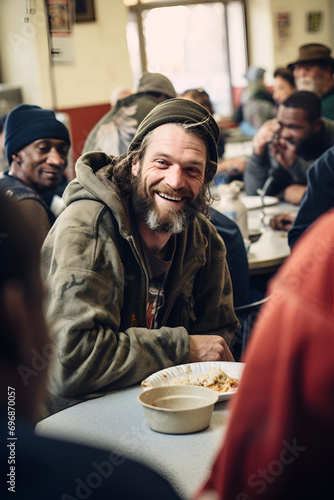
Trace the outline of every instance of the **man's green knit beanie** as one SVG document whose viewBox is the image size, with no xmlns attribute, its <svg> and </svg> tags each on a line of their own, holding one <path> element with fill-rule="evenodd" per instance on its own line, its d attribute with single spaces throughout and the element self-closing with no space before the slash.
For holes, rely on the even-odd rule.
<svg viewBox="0 0 334 500">
<path fill-rule="evenodd" d="M 194 129 L 199 130 L 204 141 L 207 145 L 209 156 L 209 160 L 205 177 L 205 183 L 210 182 L 216 173 L 218 157 L 217 147 L 220 131 L 219 126 L 210 113 L 202 106 L 196 102 L 181 98 L 175 98 L 164 101 L 153 108 L 140 124 L 134 137 L 129 147 L 129 152 L 136 150 L 139 148 L 144 138 L 149 132 L 162 125 L 170 123 L 177 123 L 190 125 L 194 125 Z"/>
</svg>

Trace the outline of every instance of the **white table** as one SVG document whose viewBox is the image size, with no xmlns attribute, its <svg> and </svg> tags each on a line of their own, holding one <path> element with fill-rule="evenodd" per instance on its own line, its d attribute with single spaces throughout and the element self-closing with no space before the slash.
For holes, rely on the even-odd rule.
<svg viewBox="0 0 334 500">
<path fill-rule="evenodd" d="M 264 210 L 265 216 L 262 226 L 260 216 L 261 208 L 249 208 L 247 212 L 248 214 L 248 229 L 256 229 L 260 228 L 262 232 L 260 239 L 256 242 L 251 244 L 248 254 L 248 262 L 250 275 L 259 274 L 266 274 L 276 271 L 277 269 L 290 254 L 290 248 L 288 244 L 287 235 L 287 231 L 278 231 L 271 228 L 269 223 L 272 216 L 285 212 L 288 212 L 296 216 L 299 207 L 289 203 L 281 202 L 275 205 L 265 206 Z M 214 186 L 211 191 L 216 197 L 216 201 L 212 206 L 218 211 L 220 211 L 220 205 L 219 201 L 220 197 L 224 195 L 222 186 Z M 258 196 L 247 198 L 253 203 L 244 204 L 247 206 L 256 206 L 253 202 L 258 200 L 257 205 L 261 207 L 261 198 Z M 244 193 L 240 193 L 239 197 L 241 201 L 245 200 L 247 197 Z"/>
<path fill-rule="evenodd" d="M 153 431 L 148 427 L 142 407 L 137 398 L 142 389 L 139 385 L 125 390 L 116 391 L 97 399 L 84 402 L 64 410 L 49 417 L 38 423 L 36 427 L 36 432 L 41 435 L 78 442 L 106 449 L 112 449 L 117 453 L 139 461 L 150 466 L 161 474 L 165 476 L 183 498 L 187 499 L 191 498 L 200 485 L 205 481 L 217 453 L 221 446 L 226 429 L 228 412 L 228 402 L 216 403 L 210 425 L 205 431 L 186 435 L 173 435 L 161 434 Z"/>
<path fill-rule="evenodd" d="M 264 227 L 261 226 L 260 215 L 261 209 L 256 209 L 248 210 L 248 229 L 262 228 L 263 233 L 259 240 L 251 245 L 248 254 L 248 259 L 250 274 L 259 274 L 268 273 L 276 270 L 290 254 L 290 248 L 288 244 L 287 231 L 282 231 L 274 230 L 270 227 L 269 222 L 272 216 L 285 212 L 288 212 L 296 216 L 299 206 L 281 202 L 279 204 L 265 207 L 264 211 L 265 215 L 264 222 Z"/>
</svg>

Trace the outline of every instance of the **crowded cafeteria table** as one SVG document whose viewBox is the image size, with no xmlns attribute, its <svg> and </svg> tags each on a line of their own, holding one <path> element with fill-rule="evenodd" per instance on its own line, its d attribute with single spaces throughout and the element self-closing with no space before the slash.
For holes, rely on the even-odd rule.
<svg viewBox="0 0 334 500">
<path fill-rule="evenodd" d="M 112 450 L 120 455 L 137 460 L 151 467 L 167 478 L 182 498 L 189 499 L 203 482 L 209 473 L 210 468 L 221 445 L 226 429 L 228 413 L 228 400 L 216 403 L 212 416 L 210 426 L 202 431 L 191 434 L 179 435 L 162 434 L 151 430 L 146 421 L 143 409 L 138 400 L 138 396 L 143 389 L 138 385 L 126 389 L 115 391 L 101 397 L 83 402 L 68 408 L 46 418 L 38 423 L 35 430 L 38 434 L 54 438 L 72 441 Z"/>
</svg>

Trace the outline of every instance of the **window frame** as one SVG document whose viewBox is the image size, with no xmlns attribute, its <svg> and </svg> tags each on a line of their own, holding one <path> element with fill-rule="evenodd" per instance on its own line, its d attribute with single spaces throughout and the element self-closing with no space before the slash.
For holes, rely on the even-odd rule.
<svg viewBox="0 0 334 500">
<path fill-rule="evenodd" d="M 142 12 L 147 10 L 164 7 L 183 6 L 202 4 L 220 3 L 224 4 L 225 14 L 226 14 L 226 8 L 227 4 L 237 0 L 186 0 L 181 1 L 173 0 L 155 1 L 142 3 L 140 0 L 137 0 L 138 4 L 127 6 L 130 13 L 135 16 L 137 22 L 138 28 L 139 45 L 141 62 L 141 68 L 143 73 L 147 71 L 147 63 L 144 34 L 142 19 Z M 248 38 L 246 15 L 246 0 L 238 0 L 242 4 L 243 12 L 243 17 L 245 37 L 245 51 L 246 63 L 249 59 Z M 227 35 L 227 55 L 229 75 L 231 75 L 230 62 L 230 55 L 228 33 L 228 28 L 227 15 L 225 17 L 225 27 Z"/>
<path fill-rule="evenodd" d="M 142 12 L 158 8 L 167 7 L 186 6 L 204 4 L 210 4 L 219 3 L 223 5 L 225 16 L 224 14 L 226 37 L 226 52 L 228 76 L 231 99 L 231 108 L 234 109 L 233 96 L 233 92 L 230 50 L 227 5 L 236 1 L 241 4 L 243 21 L 243 26 L 245 45 L 245 56 L 246 68 L 249 63 L 249 50 L 247 24 L 246 0 L 185 0 L 181 1 L 173 0 L 151 1 L 143 3 L 139 0 L 135 5 L 127 5 L 125 0 L 124 5 L 128 8 L 129 18 L 136 21 L 138 29 L 139 55 L 140 59 L 140 66 L 142 74 L 148 71 L 148 67 L 145 46 L 145 38 L 144 33 Z"/>
</svg>

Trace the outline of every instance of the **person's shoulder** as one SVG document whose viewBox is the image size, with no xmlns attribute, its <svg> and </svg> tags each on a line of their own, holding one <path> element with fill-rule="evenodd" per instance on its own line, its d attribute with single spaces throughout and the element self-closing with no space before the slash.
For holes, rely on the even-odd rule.
<svg viewBox="0 0 334 500">
<path fill-rule="evenodd" d="M 212 227 L 213 225 L 210 220 L 211 216 L 209 211 L 209 215 L 205 215 L 201 213 L 197 214 L 197 215 L 194 220 L 196 224 L 195 227 L 199 227 L 201 231 L 206 232 L 210 232 L 213 230 Z M 219 218 L 219 215 L 216 216 Z"/>
<path fill-rule="evenodd" d="M 313 280 L 321 281 L 323 278 L 322 289 L 326 288 L 328 280 L 328 276 L 332 276 L 334 271 L 334 208 L 319 216 L 312 226 L 298 239 L 286 264 L 282 267 L 277 276 L 280 281 L 284 281 L 292 287 L 298 284 L 298 294 L 304 288 Z M 331 282 L 329 287 L 334 288 Z"/>
<path fill-rule="evenodd" d="M 135 102 L 137 105 L 137 113 L 139 116 L 139 120 L 141 121 L 156 105 L 157 107 L 158 102 L 154 96 L 153 95 L 142 93 L 144 94 L 138 94 L 137 93 Z"/>
<path fill-rule="evenodd" d="M 210 219 L 210 217 L 202 214 L 198 214 L 195 218 L 192 224 L 188 225 L 188 231 L 195 233 L 199 232 L 206 241 L 210 246 L 218 246 L 219 248 L 223 248 L 224 244 L 222 239 L 219 235 L 218 230 Z M 219 218 L 219 215 L 216 216 Z M 222 223 L 222 220 L 219 221 Z"/>
<path fill-rule="evenodd" d="M 332 87 L 328 92 L 321 97 L 322 118 L 323 117 L 324 117 L 330 120 L 334 120 L 334 87 Z"/>
<path fill-rule="evenodd" d="M 334 160 L 334 145 L 323 152 L 323 154 L 316 159 L 313 164 L 309 170 L 309 176 L 316 177 L 320 176 L 319 181 L 324 182 L 328 178 L 332 179 L 334 176 L 333 164 Z"/>
<path fill-rule="evenodd" d="M 31 188 L 18 178 L 14 176 L 9 175 L 5 172 L 3 176 L 0 180 L 0 189 L 8 196 L 12 196 L 18 201 L 32 200 L 41 205 L 46 209 L 48 208 L 46 204 L 41 195 Z"/>
<path fill-rule="evenodd" d="M 240 230 L 237 224 L 231 219 L 222 213 L 210 207 L 209 212 L 209 219 L 210 221 L 216 228 L 221 227 L 223 231 L 234 232 L 235 234 L 239 234 Z"/>
<path fill-rule="evenodd" d="M 94 238 L 94 234 L 99 231 L 97 229 L 101 222 L 101 214 L 108 209 L 106 205 L 102 200 L 84 198 L 78 199 L 70 203 L 60 215 L 50 232 L 51 234 L 55 232 L 59 235 L 65 233 L 70 234 L 76 231 L 80 234 L 89 233 L 92 239 Z"/>
<path fill-rule="evenodd" d="M 324 101 L 328 99 L 334 99 L 334 84 L 325 94 L 321 96 L 321 101 Z"/>
<path fill-rule="evenodd" d="M 34 191 L 22 181 L 14 175 L 10 175 L 8 170 L 3 173 L 3 175 L 0 179 L 0 185 L 2 190 L 6 189 L 7 187 L 10 188 L 17 190 L 19 189 L 20 191 L 30 193 L 37 195 L 38 194 Z M 9 195 L 12 193 L 8 193 Z"/>
<path fill-rule="evenodd" d="M 115 107 L 113 108 L 114 110 L 115 115 L 116 114 L 122 109 L 131 107 L 135 105 L 138 106 L 145 106 L 143 105 L 153 106 L 157 105 L 157 101 L 154 97 L 154 96 L 148 93 L 135 93 L 117 102 Z"/>
<path fill-rule="evenodd" d="M 323 116 L 322 115 L 321 119 L 324 125 L 325 129 L 328 129 L 332 131 L 334 130 L 334 119 L 332 118 L 330 118 Z"/>
</svg>

